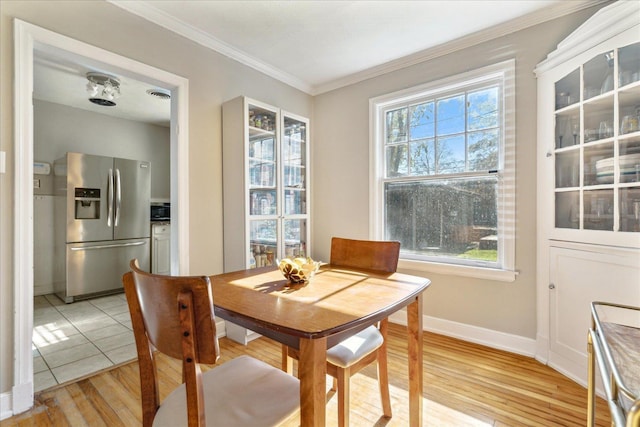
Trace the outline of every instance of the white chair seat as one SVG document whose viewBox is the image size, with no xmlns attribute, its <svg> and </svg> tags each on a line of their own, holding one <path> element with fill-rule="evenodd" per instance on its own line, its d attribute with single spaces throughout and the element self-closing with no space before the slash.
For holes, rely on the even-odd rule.
<svg viewBox="0 0 640 427">
<path fill-rule="evenodd" d="M 298 379 L 254 358 L 245 355 L 234 359 L 203 373 L 203 393 L 205 401 L 206 426 L 235 427 L 268 427 L 277 425 L 290 418 L 299 408 L 300 389 Z M 184 384 L 173 391 L 162 403 L 154 419 L 153 427 L 174 427 L 187 425 L 186 393 Z"/>
<path fill-rule="evenodd" d="M 379 330 L 375 326 L 371 326 L 352 336 L 331 348 L 327 350 L 327 360 L 331 363 L 342 368 L 349 367 L 378 348 L 383 344 L 383 337 Z"/>
</svg>

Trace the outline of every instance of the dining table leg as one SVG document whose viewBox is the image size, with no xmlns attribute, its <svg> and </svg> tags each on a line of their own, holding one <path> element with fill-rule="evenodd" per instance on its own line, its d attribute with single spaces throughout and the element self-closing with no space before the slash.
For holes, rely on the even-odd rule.
<svg viewBox="0 0 640 427">
<path fill-rule="evenodd" d="M 325 336 L 324 338 L 311 339 L 301 338 L 300 343 L 298 373 L 300 381 L 300 425 L 303 427 L 312 426 L 316 427 L 321 426 L 325 426 L 326 410 L 326 356 L 327 340 Z"/>
<path fill-rule="evenodd" d="M 423 342 L 422 319 L 422 294 L 419 294 L 414 301 L 407 306 L 408 339 L 409 399 L 409 425 L 412 427 L 422 427 L 422 401 L 423 379 Z"/>
</svg>

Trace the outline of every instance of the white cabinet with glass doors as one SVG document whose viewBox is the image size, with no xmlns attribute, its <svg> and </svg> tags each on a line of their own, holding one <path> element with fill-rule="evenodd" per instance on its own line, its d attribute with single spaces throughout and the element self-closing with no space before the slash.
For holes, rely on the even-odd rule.
<svg viewBox="0 0 640 427">
<path fill-rule="evenodd" d="M 558 45 L 536 69 L 538 80 L 538 179 L 537 213 L 538 217 L 537 286 L 537 357 L 586 386 L 587 349 L 584 342 L 590 323 L 590 302 L 595 299 L 613 303 L 636 305 L 640 304 L 640 172 L 640 41 L 639 3 L 618 1 L 602 8 Z"/>
<path fill-rule="evenodd" d="M 264 103 L 244 97 L 239 97 L 223 103 L 223 186 L 224 218 L 224 268 L 226 272 L 248 268 L 274 266 L 279 258 L 307 256 L 310 235 L 309 218 L 309 120 Z M 227 331 L 233 335 L 233 325 L 230 332 L 228 324 Z"/>
</svg>

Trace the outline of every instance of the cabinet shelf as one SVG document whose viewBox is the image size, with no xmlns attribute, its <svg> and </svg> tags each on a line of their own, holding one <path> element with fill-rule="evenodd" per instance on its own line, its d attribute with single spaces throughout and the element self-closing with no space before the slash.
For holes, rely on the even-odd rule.
<svg viewBox="0 0 640 427">
<path fill-rule="evenodd" d="M 306 254 L 310 239 L 309 208 L 310 193 L 306 191 L 309 180 L 309 120 L 264 103 L 244 97 L 239 97 L 223 103 L 223 171 L 224 227 L 225 235 L 235 236 L 224 240 L 225 272 L 260 266 L 274 265 L 276 259 Z"/>
<path fill-rule="evenodd" d="M 555 81 L 555 109 L 553 113 L 555 130 L 554 157 L 555 230 L 565 229 L 581 231 L 607 230 L 612 233 L 638 231 L 638 240 L 632 247 L 640 247 L 640 227 L 632 226 L 628 216 L 629 205 L 640 200 L 640 190 L 636 190 L 640 179 L 640 82 L 636 78 L 640 73 L 640 69 L 631 68 L 640 63 L 640 42 L 635 42 L 621 47 L 604 49 L 576 68 L 569 68 L 566 74 Z M 614 74 L 621 67 L 620 60 L 624 60 L 625 74 L 616 79 Z M 580 241 L 585 236 L 576 236 L 576 241 Z M 637 165 L 632 164 L 638 154 Z"/>
</svg>

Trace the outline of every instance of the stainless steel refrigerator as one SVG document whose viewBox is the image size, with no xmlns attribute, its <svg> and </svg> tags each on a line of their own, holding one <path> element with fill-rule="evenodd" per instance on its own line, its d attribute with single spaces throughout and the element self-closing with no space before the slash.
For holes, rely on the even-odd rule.
<svg viewBox="0 0 640 427">
<path fill-rule="evenodd" d="M 122 276 L 129 268 L 129 260 L 137 258 L 143 270 L 149 271 L 150 249 L 150 162 L 75 153 L 68 153 L 54 163 L 54 184 L 56 188 L 56 206 L 54 211 L 56 228 L 56 245 L 60 268 L 64 268 L 65 281 L 55 284 L 55 291 L 67 304 L 75 300 L 122 290 Z"/>
</svg>

